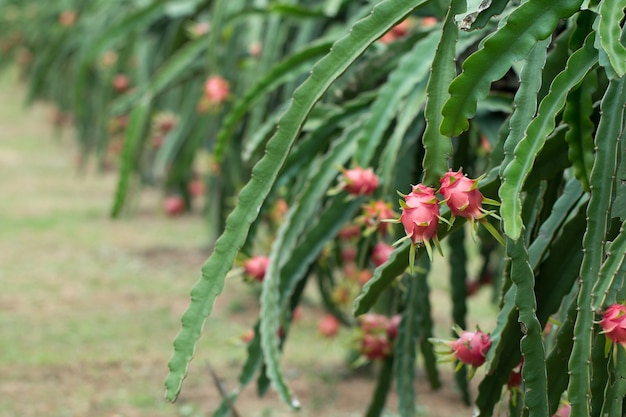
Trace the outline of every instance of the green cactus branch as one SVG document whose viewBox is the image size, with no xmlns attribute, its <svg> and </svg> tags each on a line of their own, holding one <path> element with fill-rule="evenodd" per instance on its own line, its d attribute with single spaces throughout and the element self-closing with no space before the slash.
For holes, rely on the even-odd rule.
<svg viewBox="0 0 626 417">
<path fill-rule="evenodd" d="M 601 118 L 596 136 L 596 158 L 592 169 L 590 182 L 591 192 L 587 215 L 587 228 L 583 243 L 585 251 L 580 273 L 581 280 L 578 304 L 580 309 L 575 325 L 574 344 L 569 364 L 570 378 L 568 393 L 572 407 L 572 417 L 584 417 L 590 414 L 590 383 L 591 373 L 590 364 L 593 339 L 593 325 L 594 313 L 592 307 L 593 299 L 592 294 L 593 284 L 597 278 L 604 255 L 604 244 L 608 226 L 611 198 L 613 190 L 613 180 L 617 167 L 617 146 L 623 120 L 623 104 L 626 100 L 624 88 L 624 79 L 610 82 L 601 104 Z"/>
<path fill-rule="evenodd" d="M 536 114 L 537 106 L 537 94 L 541 86 L 542 79 L 536 76 L 537 72 L 542 70 L 546 60 L 548 41 L 541 41 L 535 45 L 525 60 L 523 68 L 520 74 L 520 84 L 514 99 L 514 110 L 509 122 L 509 133 L 504 144 L 504 159 L 500 166 L 502 169 L 501 176 L 514 157 L 514 150 L 518 143 L 523 139 L 526 128 Z"/>
<path fill-rule="evenodd" d="M 522 377 L 525 384 L 524 395 L 524 407 L 529 417 L 548 416 L 547 377 L 545 362 L 545 351 L 542 336 L 542 327 L 535 313 L 537 306 L 534 289 L 535 288 L 533 269 L 528 261 L 528 253 L 524 243 L 524 239 L 520 238 L 516 241 L 507 238 L 507 254 L 511 259 L 511 278 L 515 286 L 515 304 L 519 312 L 519 321 L 524 335 L 520 342 L 520 349 L 524 359 L 522 370 Z"/>
<path fill-rule="evenodd" d="M 442 112 L 444 117 L 441 127 L 441 133 L 447 136 L 457 136 L 469 127 L 468 119 L 476 113 L 476 103 L 487 95 L 492 82 L 504 76 L 514 62 L 524 58 L 538 41 L 546 39 L 551 35 L 561 19 L 569 17 L 579 9 L 582 0 L 567 0 L 556 2 L 546 2 L 542 0 L 528 0 L 513 11 L 507 20 L 505 25 L 485 40 L 478 51 L 470 56 L 463 64 L 463 72 L 453 80 L 449 87 L 450 97 L 443 107 Z"/>
<path fill-rule="evenodd" d="M 423 161 L 424 173 L 423 184 L 430 186 L 438 186 L 439 178 L 449 169 L 448 160 L 452 152 L 452 144 L 450 139 L 439 132 L 439 128 L 443 119 L 441 109 L 449 96 L 447 89 L 451 81 L 456 75 L 456 48 L 459 35 L 459 30 L 454 20 L 455 16 L 465 10 L 465 2 L 458 0 L 451 0 L 442 31 L 442 35 L 433 60 L 427 87 L 427 99 L 425 111 L 426 127 L 423 137 L 425 152 Z"/>
<path fill-rule="evenodd" d="M 597 61 L 597 54 L 593 46 L 594 35 L 592 33 L 587 39 L 584 46 L 569 57 L 567 67 L 553 81 L 550 92 L 542 101 L 539 107 L 538 114 L 527 127 L 524 139 L 515 148 L 515 156 L 509 165 L 503 170 L 503 182 L 499 192 L 502 204 L 501 211 L 505 233 L 513 239 L 517 239 L 520 235 L 522 226 L 520 194 L 525 181 L 531 170 L 538 152 L 543 148 L 546 138 L 555 129 L 555 117 L 563 107 L 569 91 L 575 87 L 593 67 Z"/>
</svg>

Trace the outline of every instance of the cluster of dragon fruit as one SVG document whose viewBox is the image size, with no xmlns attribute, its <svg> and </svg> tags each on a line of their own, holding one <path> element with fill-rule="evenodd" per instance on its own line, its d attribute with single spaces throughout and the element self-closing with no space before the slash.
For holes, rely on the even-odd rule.
<svg viewBox="0 0 626 417">
<path fill-rule="evenodd" d="M 393 209 L 391 203 L 381 200 L 371 200 L 362 206 L 361 214 L 339 232 L 335 248 L 329 248 L 327 255 L 335 249 L 344 279 L 335 283 L 332 292 L 332 301 L 338 306 L 348 306 L 373 275 L 372 270 L 385 264 L 397 245 L 410 239 L 411 248 L 408 268 L 413 274 L 416 253 L 422 247 L 432 260 L 434 247 L 442 254 L 437 234 L 441 223 L 451 227 L 458 216 L 466 219 L 475 231 L 480 224 L 500 243 L 504 244 L 502 237 L 488 220 L 489 216 L 499 219 L 495 211 L 484 209 L 484 205 L 498 206 L 498 202 L 484 197 L 478 187 L 479 179 L 471 179 L 462 172 L 449 170 L 441 177 L 438 189 L 422 184 L 413 185 L 410 194 L 400 194 L 399 214 Z M 369 313 L 358 318 L 353 329 L 352 345 L 365 361 L 377 361 L 393 355 L 393 344 L 397 337 L 401 319 L 400 315 L 387 316 L 383 314 Z M 490 334 L 482 331 L 477 327 L 475 331 L 468 331 L 455 327 L 458 338 L 451 340 L 429 339 L 438 348 L 439 360 L 457 362 L 457 370 L 464 366 L 468 367 L 470 379 L 477 369 L 486 362 L 491 343 Z M 351 198 L 372 196 L 378 187 L 380 181 L 371 168 L 357 167 L 350 169 L 343 169 L 337 186 L 331 193 L 343 191 Z M 600 324 L 609 344 L 626 347 L 626 306 L 617 303 L 607 309 Z M 251 281 L 262 282 L 270 259 L 265 256 L 253 256 L 243 263 L 244 274 Z M 334 338 L 346 320 L 339 320 L 335 314 L 327 313 L 318 322 L 318 331 L 322 337 Z M 512 371 L 507 387 L 515 394 L 522 380 L 522 363 Z M 394 223 L 402 225 L 404 236 L 391 245 L 385 240 L 392 234 L 391 227 Z M 369 238 L 369 259 L 366 263 L 356 258 L 363 256 L 358 243 L 364 237 Z M 563 404 L 555 416 L 569 416 L 570 404 Z M 443 212 L 444 205 L 448 209 L 449 215 Z M 358 268 L 365 263 L 366 268 Z"/>
</svg>

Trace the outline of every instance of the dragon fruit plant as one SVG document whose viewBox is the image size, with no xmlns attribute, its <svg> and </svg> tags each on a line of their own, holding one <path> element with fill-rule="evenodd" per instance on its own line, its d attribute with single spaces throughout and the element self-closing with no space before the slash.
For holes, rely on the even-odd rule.
<svg viewBox="0 0 626 417">
<path fill-rule="evenodd" d="M 623 11 L 618 2 L 568 0 L 560 2 L 433 2 L 382 0 L 328 49 L 293 95 L 293 100 L 276 124 L 277 129 L 259 142 L 267 145 L 227 222 L 216 251 L 221 257 L 208 259 L 176 342 L 167 383 L 169 399 L 177 395 L 203 321 L 239 247 L 247 243 L 266 198 L 288 184 L 293 191 L 288 198 L 290 210 L 274 241 L 263 286 L 259 341 L 267 376 L 288 406 L 300 407 L 280 367 L 280 345 L 275 336 L 287 309 L 299 296 L 298 285 L 319 269 L 327 247 L 370 200 L 393 201 L 396 190 L 403 194 L 399 228 L 392 225 L 383 241 L 389 245 L 406 235 L 360 290 L 352 310 L 357 317 L 370 311 L 397 280 L 405 286 L 404 302 L 396 308 L 402 318 L 394 348 L 375 348 L 368 342 L 368 352 L 385 352 L 369 416 L 382 412 L 386 390 L 395 385 L 401 415 L 415 416 L 412 370 L 418 353 L 433 359 L 433 349 L 417 342 L 430 328 L 413 326 L 410 319 L 416 313 L 429 318 L 427 252 L 439 243 L 451 268 L 453 323 L 466 328 L 466 242 L 499 250 L 502 264 L 492 270 L 494 283 L 500 288 L 499 313 L 489 332 L 489 350 L 479 350 L 484 371 L 476 399 L 470 398 L 464 373 L 455 378 L 464 399 L 475 404 L 478 416 L 494 416 L 511 373 L 524 357 L 515 414 L 537 416 L 553 415 L 566 397 L 574 417 L 621 413 L 626 387 L 614 383 L 623 372 L 621 362 L 603 354 L 605 334 L 597 323 L 604 307 L 621 300 L 626 235 L 620 223 L 626 219 L 625 189 L 617 179 L 624 179 L 623 150 L 625 49 L 620 40 Z M 376 41 L 407 17 L 417 19 L 430 14 L 439 22 L 426 28 L 416 25 L 390 43 Z M 363 235 L 357 238 L 357 263 L 378 242 Z M 361 185 L 362 175 L 350 177 L 355 168 L 379 179 L 377 187 Z M 220 138 L 233 145 L 235 123 L 224 125 Z M 466 238 L 464 224 L 479 225 L 472 239 Z M 426 371 L 434 387 L 440 384 L 434 368 Z M 542 331 L 551 316 L 555 324 L 549 337 Z M 462 343 L 455 359 L 465 359 Z"/>
<path fill-rule="evenodd" d="M 29 86 L 29 98 L 52 100 L 63 114 L 71 112 L 82 153 L 102 161 L 108 150 L 108 122 L 128 114 L 128 124 L 115 131 L 119 157 L 119 178 L 111 214 L 127 212 L 133 184 L 154 184 L 189 201 L 188 183 L 199 177 L 206 186 L 206 211 L 216 248 L 204 265 L 175 341 L 166 382 L 166 399 L 176 401 L 187 372 L 198 372 L 191 360 L 202 330 L 233 266 L 261 252 L 269 257 L 261 285 L 260 311 L 237 388 L 214 414 L 225 417 L 240 391 L 255 380 L 261 393 L 271 385 L 289 408 L 301 406 L 282 369 L 281 351 L 289 339 L 289 323 L 309 281 L 316 281 L 326 308 L 344 325 L 356 327 L 364 314 L 400 315 L 393 344 L 368 344 L 367 352 L 376 352 L 378 376 L 366 415 L 382 415 L 389 390 L 397 393 L 399 415 L 416 416 L 415 371 L 418 362 L 434 390 L 441 384 L 432 338 L 434 323 L 429 296 L 433 276 L 428 252 L 439 246 L 448 264 L 452 323 L 466 330 L 474 323 L 467 313 L 468 245 L 477 245 L 483 261 L 479 282 L 493 284 L 498 312 L 488 333 L 489 350 L 477 349 L 484 356 L 475 399 L 468 388 L 466 366 L 454 375 L 461 401 L 474 405 L 478 417 L 494 416 L 505 406 L 511 416 L 552 416 L 565 403 L 570 417 L 623 416 L 626 391 L 626 358 L 620 344 L 621 311 L 626 273 L 626 156 L 624 148 L 626 85 L 623 0 L 512 1 L 408 0 L 289 2 L 289 8 L 271 2 L 250 14 L 247 0 L 170 2 L 156 0 L 117 2 L 6 0 L 0 4 L 0 65 L 15 61 Z M 175 112 L 177 124 L 157 150 L 150 141 L 151 120 L 162 112 Z M 229 84 L 208 90 L 219 105 L 205 107 L 207 79 L 220 73 Z M 125 74 L 133 86 L 119 94 L 112 85 L 116 74 Z M 521 371 L 516 397 L 505 394 L 513 369 Z M 276 222 L 273 212 L 279 200 L 287 210 Z M 74 11 L 74 18 L 58 20 L 64 10 Z M 383 205 L 395 212 L 382 214 Z M 607 341 L 613 353 L 605 355 Z"/>
</svg>

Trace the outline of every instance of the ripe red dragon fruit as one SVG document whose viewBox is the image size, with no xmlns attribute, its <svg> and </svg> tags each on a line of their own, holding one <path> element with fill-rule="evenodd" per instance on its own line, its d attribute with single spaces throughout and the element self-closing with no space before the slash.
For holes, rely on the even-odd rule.
<svg viewBox="0 0 626 417">
<path fill-rule="evenodd" d="M 369 360 L 377 359 L 381 359 L 391 355 L 393 350 L 393 340 L 397 337 L 400 315 L 389 318 L 381 314 L 369 313 L 359 317 L 360 330 L 359 347 L 360 352 Z"/>
<path fill-rule="evenodd" d="M 360 351 L 366 358 L 371 360 L 376 359 L 382 359 L 392 354 L 392 345 L 391 343 L 385 334 L 365 334 L 361 341 Z"/>
<path fill-rule="evenodd" d="M 438 201 L 432 188 L 420 184 L 413 187 L 413 191 L 409 194 L 405 196 L 405 200 L 400 202 L 402 209 L 400 220 L 404 227 L 406 234 L 414 244 L 419 244 L 427 242 L 436 235 L 439 218 L 439 210 Z"/>
<path fill-rule="evenodd" d="M 607 308 L 603 315 L 602 319 L 599 323 L 603 330 L 602 332 L 609 340 L 626 348 L 626 307 L 622 304 L 613 304 Z"/>
<path fill-rule="evenodd" d="M 220 76 L 215 75 L 209 77 L 206 81 L 204 87 L 205 97 L 207 100 L 209 105 L 216 105 L 224 103 L 228 98 L 230 94 L 230 86 L 228 82 L 224 78 Z"/>
<path fill-rule="evenodd" d="M 384 315 L 372 313 L 368 313 L 359 317 L 360 328 L 366 333 L 385 332 L 387 328 L 388 324 L 388 318 Z"/>
<path fill-rule="evenodd" d="M 507 383 L 507 387 L 511 389 L 517 387 L 521 384 L 522 378 L 522 369 L 523 363 L 524 361 L 522 356 L 522 359 L 520 363 L 517 367 L 512 370 L 508 381 Z"/>
<path fill-rule="evenodd" d="M 205 184 L 203 180 L 199 179 L 194 179 L 189 182 L 188 187 L 188 191 L 192 197 L 200 197 L 204 195 L 205 193 Z"/>
<path fill-rule="evenodd" d="M 371 255 L 371 259 L 376 267 L 380 266 L 386 262 L 394 249 L 391 245 L 383 242 L 378 242 L 373 248 Z"/>
<path fill-rule="evenodd" d="M 440 216 L 438 200 L 435 194 L 435 190 L 422 184 L 414 185 L 411 193 L 407 195 L 403 195 L 404 201 L 400 200 L 400 204 L 402 208 L 402 213 L 399 220 L 403 225 L 406 235 L 412 242 L 410 253 L 410 260 L 409 265 L 411 272 L 413 272 L 416 246 L 424 245 L 429 256 L 432 260 L 432 249 L 430 243 L 431 238 L 441 253 L 439 242 L 436 235 Z"/>
<path fill-rule="evenodd" d="M 466 177 L 461 171 L 455 172 L 450 170 L 440 178 L 441 187 L 439 191 L 444 196 L 444 201 L 448 206 L 454 216 L 459 216 L 471 219 L 478 219 L 484 217 L 485 213 L 482 210 L 482 205 L 483 197 L 480 191 L 477 187 L 477 181 Z"/>
<path fill-rule="evenodd" d="M 387 235 L 390 224 L 387 220 L 394 219 L 397 215 L 393 210 L 390 203 L 387 203 L 381 200 L 375 200 L 363 206 L 362 215 L 356 219 L 356 222 L 365 226 L 365 230 L 363 235 L 367 236 L 376 231 L 378 231 L 383 236 Z"/>
<path fill-rule="evenodd" d="M 321 335 L 327 338 L 331 338 L 335 337 L 338 333 L 340 329 L 340 322 L 335 316 L 331 314 L 327 314 L 321 318 L 318 322 L 318 330 Z"/>
<path fill-rule="evenodd" d="M 266 271 L 269 264 L 269 258 L 265 256 L 254 256 L 246 261 L 244 264 L 244 269 L 247 276 L 257 281 L 262 282 L 265 276 Z"/>
<path fill-rule="evenodd" d="M 482 365 L 486 362 L 486 357 L 491 344 L 490 335 L 481 331 L 477 328 L 476 332 L 465 331 L 457 327 L 453 328 L 459 337 L 455 340 L 429 339 L 431 343 L 438 345 L 443 348 L 437 352 L 441 355 L 441 361 L 458 361 L 457 371 L 464 365 L 468 365 L 470 369 L 468 377 L 471 379 L 475 372 L 476 368 Z"/>
<path fill-rule="evenodd" d="M 487 351 L 488 351 L 491 344 L 489 335 L 478 330 L 475 332 L 463 331 L 459 336 L 459 338 L 451 343 L 454 357 L 464 364 L 471 366 L 475 368 L 485 363 Z"/>
<path fill-rule="evenodd" d="M 388 320 L 388 321 L 386 329 L 386 332 L 389 339 L 392 340 L 396 338 L 398 334 L 398 330 L 402 317 L 402 316 L 398 314 L 393 316 Z"/>
<path fill-rule="evenodd" d="M 180 196 L 176 195 L 173 195 L 166 198 L 164 202 L 164 210 L 168 216 L 177 216 L 181 214 L 185 211 L 186 207 L 184 199 Z"/>
<path fill-rule="evenodd" d="M 112 84 L 115 91 L 119 93 L 123 93 L 129 90 L 131 86 L 131 83 L 128 77 L 124 74 L 117 74 L 114 78 Z"/>
<path fill-rule="evenodd" d="M 379 180 L 372 168 L 363 169 L 357 165 L 354 169 L 344 169 L 342 172 L 342 177 L 339 184 L 339 188 L 354 196 L 363 196 L 370 195 L 375 191 L 379 184 Z"/>
<path fill-rule="evenodd" d="M 478 188 L 478 180 L 469 178 L 464 175 L 460 169 L 457 173 L 450 170 L 440 178 L 440 182 L 441 186 L 438 192 L 443 195 L 444 199 L 452 214 L 452 222 L 456 216 L 467 218 L 472 224 L 475 231 L 477 226 L 476 221 L 480 222 L 490 233 L 497 241 L 504 245 L 504 241 L 498 231 L 487 221 L 486 216 L 490 215 L 498 219 L 500 218 L 492 211 L 485 210 L 482 206 L 484 204 L 499 205 L 499 202 L 484 197 Z"/>
</svg>

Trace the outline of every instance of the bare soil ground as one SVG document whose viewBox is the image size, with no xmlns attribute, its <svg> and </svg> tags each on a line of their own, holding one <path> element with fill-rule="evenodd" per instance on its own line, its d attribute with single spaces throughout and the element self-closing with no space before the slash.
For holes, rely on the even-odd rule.
<svg viewBox="0 0 626 417">
<path fill-rule="evenodd" d="M 236 277 L 229 280 L 203 335 L 178 402 L 173 405 L 163 401 L 163 386 L 172 341 L 179 328 L 179 318 L 187 305 L 191 286 L 198 280 L 201 265 L 208 254 L 205 224 L 198 213 L 169 219 L 160 211 L 162 195 L 154 190 L 144 190 L 136 203 L 138 214 L 113 221 L 108 216 L 116 179 L 114 173 L 77 172 L 74 162 L 78 154 L 70 133 L 55 139 L 48 124 L 50 109 L 44 105 L 23 108 L 23 89 L 16 85 L 15 76 L 10 73 L 0 76 L 0 417 L 63 416 L 117 417 L 208 416 L 219 402 L 219 395 L 206 370 L 209 362 L 229 388 L 233 388 L 245 354 L 245 345 L 238 339 L 254 322 L 257 312 L 256 293 Z M 362 416 L 374 386 L 372 378 L 351 373 L 344 360 L 348 334 L 334 341 L 324 341 L 315 333 L 315 322 L 321 313 L 313 304 L 304 309 L 303 317 L 294 330 L 284 356 L 285 370 L 304 407 L 299 416 Z M 434 394 L 418 372 L 416 390 L 421 416 L 471 416 L 472 409 L 463 405 L 452 387 L 450 372 L 443 373 L 444 387 Z M 235 405 L 242 417 L 293 415 L 271 391 L 263 398 L 257 398 L 254 386 L 249 387 Z M 395 407 L 393 395 L 388 402 L 391 416 Z"/>
</svg>

